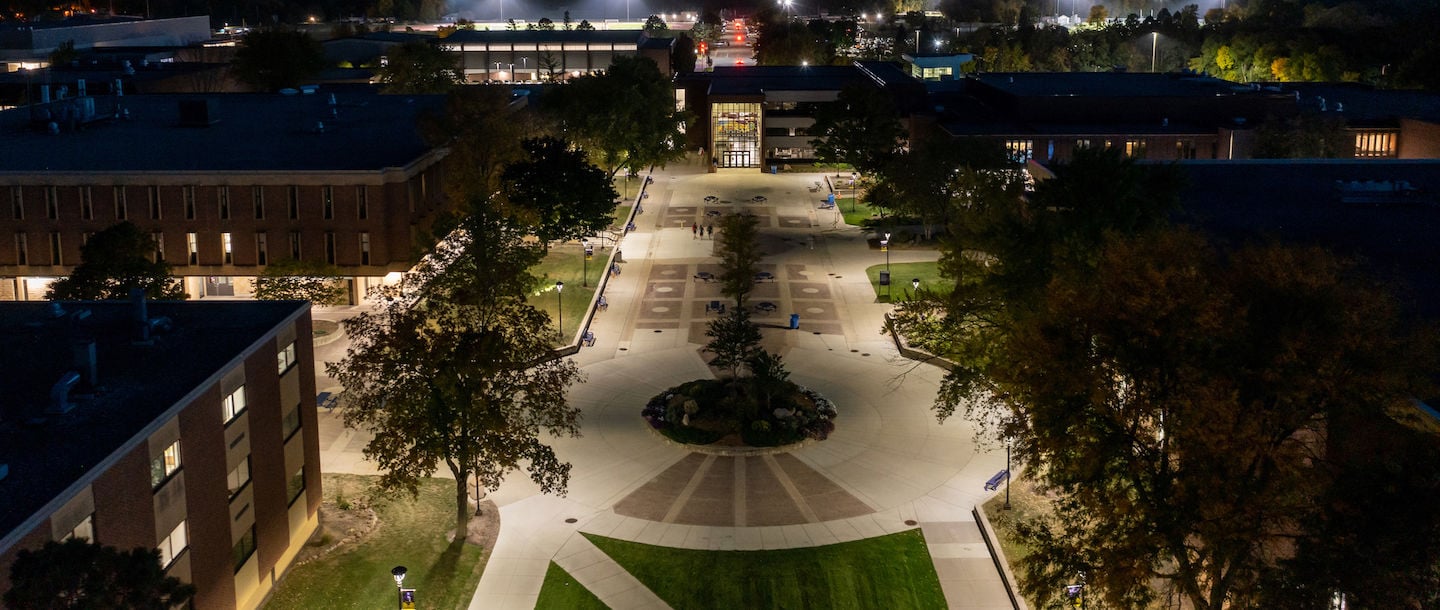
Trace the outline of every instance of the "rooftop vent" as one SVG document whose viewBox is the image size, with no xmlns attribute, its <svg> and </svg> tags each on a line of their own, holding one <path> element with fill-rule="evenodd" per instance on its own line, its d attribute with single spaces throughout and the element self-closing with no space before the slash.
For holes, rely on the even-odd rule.
<svg viewBox="0 0 1440 610">
<path fill-rule="evenodd" d="M 69 400 L 69 393 L 80 380 L 80 375 L 73 371 L 67 371 L 52 386 L 50 393 L 50 402 L 46 412 L 52 414 L 66 414 L 75 406 Z"/>
<path fill-rule="evenodd" d="M 179 101 L 178 109 L 179 119 L 179 126 L 184 127 L 201 128 L 210 126 L 218 122 L 218 117 L 213 99 L 190 99 Z"/>
</svg>

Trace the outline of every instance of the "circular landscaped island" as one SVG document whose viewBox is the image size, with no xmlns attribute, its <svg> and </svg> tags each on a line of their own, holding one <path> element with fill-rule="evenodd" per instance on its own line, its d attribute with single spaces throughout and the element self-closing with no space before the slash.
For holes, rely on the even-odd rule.
<svg viewBox="0 0 1440 610">
<path fill-rule="evenodd" d="M 652 428 L 673 441 L 688 445 L 715 445 L 731 447 L 776 447 L 796 444 L 808 439 L 823 440 L 834 430 L 835 407 L 829 400 L 812 390 L 788 381 L 765 382 L 751 377 L 738 379 L 704 379 L 691 381 L 668 389 L 652 398 L 642 410 L 642 415 Z"/>
</svg>

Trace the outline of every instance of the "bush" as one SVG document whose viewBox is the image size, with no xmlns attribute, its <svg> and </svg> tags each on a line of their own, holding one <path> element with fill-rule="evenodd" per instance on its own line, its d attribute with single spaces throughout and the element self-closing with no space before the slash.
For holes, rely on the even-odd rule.
<svg viewBox="0 0 1440 610">
<path fill-rule="evenodd" d="M 642 410 L 642 415 L 650 425 L 668 438 L 679 443 L 701 445 L 713 443 L 736 433 L 747 446 L 768 447 L 797 443 L 807 438 L 823 440 L 835 429 L 833 419 L 838 415 L 832 402 L 813 391 L 787 381 L 783 390 L 773 393 L 768 409 L 758 395 L 752 379 L 737 380 L 694 380 L 669 389 L 653 397 Z"/>
</svg>

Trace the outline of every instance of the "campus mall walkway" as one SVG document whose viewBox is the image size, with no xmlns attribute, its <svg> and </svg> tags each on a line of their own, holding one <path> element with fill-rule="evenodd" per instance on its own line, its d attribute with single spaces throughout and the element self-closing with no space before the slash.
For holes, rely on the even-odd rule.
<svg viewBox="0 0 1440 610">
<path fill-rule="evenodd" d="M 687 173 L 684 169 L 656 175 L 636 229 L 620 243 L 626 262 L 605 292 L 610 308 L 597 314 L 591 328 L 598 340 L 575 356 L 587 378 L 571 390 L 570 401 L 584 412 L 581 438 L 553 439 L 558 455 L 573 465 L 567 497 L 544 496 L 520 473 L 489 497 L 501 508 L 501 533 L 470 608 L 534 608 L 548 563 L 553 560 L 614 609 L 666 607 L 655 595 L 587 541 L 580 532 L 672 547 L 720 550 L 780 549 L 831 544 L 922 528 L 950 608 L 1011 608 L 1002 583 L 973 519 L 971 508 L 989 496 L 982 483 L 1004 466 L 1003 447 L 976 447 L 973 427 L 958 417 L 939 425 L 930 409 L 943 371 L 903 359 L 880 330 L 888 305 L 876 303 L 864 268 L 885 262 L 859 229 L 846 226 L 833 211 L 816 209 L 827 189 L 813 190 L 819 174 Z M 711 239 L 699 239 L 690 229 L 741 209 L 760 216 L 765 268 L 775 279 L 759 284 L 751 301 L 775 306 L 754 312 L 768 349 L 783 356 L 794 381 L 825 394 L 839 409 L 835 432 L 826 440 L 783 451 L 736 455 L 705 453 L 674 445 L 649 429 L 638 413 L 648 398 L 683 381 L 712 376 L 700 353 L 711 300 L 720 300 L 718 284 L 696 279 L 697 273 L 719 271 Z M 322 414 L 322 458 L 327 472 L 373 472 L 358 454 L 366 438 L 338 428 L 337 416 Z M 936 252 L 891 251 L 891 263 L 935 259 Z M 791 312 L 801 314 L 800 330 L 786 329 Z"/>
</svg>

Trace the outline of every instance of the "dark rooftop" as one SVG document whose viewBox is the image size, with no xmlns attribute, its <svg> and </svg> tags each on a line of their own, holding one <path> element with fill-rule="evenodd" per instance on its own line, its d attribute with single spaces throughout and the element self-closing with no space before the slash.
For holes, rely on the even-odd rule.
<svg viewBox="0 0 1440 610">
<path fill-rule="evenodd" d="M 443 45 L 471 42 L 511 43 L 568 42 L 586 42 L 620 44 L 638 44 L 643 32 L 639 30 L 507 30 L 466 30 L 456 31 L 439 42 Z"/>
<path fill-rule="evenodd" d="M 100 118 L 72 130 L 60 120 L 61 133 L 53 136 L 33 123 L 30 108 L 22 107 L 0 113 L 0 136 L 7 144 L 0 148 L 0 173 L 64 172 L 219 171 L 370 171 L 407 165 L 431 150 L 418 133 L 417 118 L 423 113 L 442 109 L 444 96 L 384 95 L 352 89 L 334 90 L 337 104 L 332 108 L 328 103 L 332 89 L 321 88 L 318 93 L 305 95 L 257 94 L 214 94 L 93 96 L 96 117 L 114 117 L 117 105 L 130 113 L 128 119 Z M 210 103 L 209 126 L 181 127 L 179 107 L 185 102 Z M 54 107 L 51 114 L 58 117 L 64 110 Z M 106 83 L 95 83 L 97 91 Z"/>
<path fill-rule="evenodd" d="M 1414 90 L 1380 90 L 1358 83 L 1284 83 L 1277 86 L 1293 96 L 1298 91 L 1303 107 L 1319 110 L 1323 101 L 1324 111 L 1338 113 L 1344 117 L 1349 124 L 1379 124 L 1395 122 L 1399 117 L 1413 118 L 1432 122 L 1440 122 L 1440 93 Z"/>
<path fill-rule="evenodd" d="M 155 420 L 278 325 L 309 307 L 308 302 L 152 302 L 147 305 L 150 318 L 167 317 L 173 322 L 171 330 L 153 335 L 153 346 L 134 345 L 133 307 L 127 302 L 66 302 L 61 305 L 70 315 L 53 317 L 50 303 L 0 303 L 0 384 L 0 463 L 9 464 L 9 476 L 0 481 L 0 537 L 4 536 Z M 74 400 L 74 409 L 63 415 L 45 415 L 51 388 L 66 372 L 75 370 L 72 341 L 79 336 L 95 338 L 98 377 L 93 399 Z M 88 309 L 90 316 L 77 321 L 73 313 Z"/>
<path fill-rule="evenodd" d="M 1184 162 L 1179 165 L 1188 176 L 1188 186 L 1181 194 L 1186 219 L 1234 246 L 1267 238 L 1286 243 L 1321 246 L 1347 256 L 1360 257 L 1364 265 L 1380 278 L 1401 283 L 1415 312 L 1440 320 L 1440 249 L 1435 246 L 1440 224 L 1440 161 L 1297 161 Z M 1343 199 L 1337 181 L 1395 185 L 1404 180 L 1412 190 L 1403 196 Z"/>
<path fill-rule="evenodd" d="M 1211 77 L 1192 74 L 1166 73 L 1073 72 L 1069 73 L 1037 72 L 1019 72 L 1015 73 L 983 73 L 970 76 L 973 80 L 1012 95 L 1022 97 L 1177 97 L 1258 94 L 1251 87 Z"/>
<path fill-rule="evenodd" d="M 710 95 L 758 95 L 768 91 L 818 91 L 839 90 L 849 83 L 864 78 L 863 74 L 853 66 L 717 66 L 708 76 L 711 82 Z"/>
</svg>

